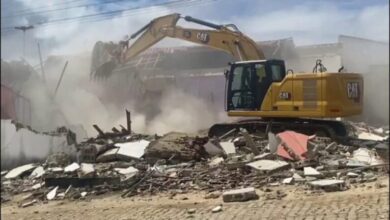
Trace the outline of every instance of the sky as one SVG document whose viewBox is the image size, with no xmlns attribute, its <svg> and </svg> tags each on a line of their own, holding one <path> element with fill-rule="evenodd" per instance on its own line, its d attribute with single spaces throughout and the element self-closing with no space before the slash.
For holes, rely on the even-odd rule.
<svg viewBox="0 0 390 220">
<path fill-rule="evenodd" d="M 302 0 L 298 1 L 292 0 L 176 0 L 7 0 L 1 2 L 1 57 L 6 60 L 19 59 L 23 56 L 23 31 L 14 30 L 14 26 L 33 25 L 34 29 L 26 31 L 25 35 L 26 59 L 37 64 L 37 42 L 40 43 L 43 58 L 50 55 L 73 54 L 91 51 L 96 41 L 119 41 L 126 35 L 132 34 L 155 17 L 173 13 L 178 13 L 191 16 L 219 24 L 236 24 L 242 32 L 257 41 L 278 39 L 292 37 L 296 45 L 305 45 L 325 43 L 336 43 L 339 35 L 347 35 L 387 42 L 389 41 L 389 5 L 388 0 L 345 0 L 341 1 L 333 0 Z M 183 46 L 191 44 L 178 40 L 165 40 L 157 46 Z M 187 27 L 200 27 L 180 21 L 179 25 Z M 104 13 L 105 17 L 94 17 L 94 15 Z"/>
</svg>

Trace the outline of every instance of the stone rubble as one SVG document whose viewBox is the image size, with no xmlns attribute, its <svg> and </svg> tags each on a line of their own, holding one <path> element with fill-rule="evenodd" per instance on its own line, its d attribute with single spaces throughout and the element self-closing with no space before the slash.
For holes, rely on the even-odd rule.
<svg viewBox="0 0 390 220">
<path fill-rule="evenodd" d="M 207 199 L 216 199 L 222 196 L 222 200 L 227 202 L 257 199 L 256 189 L 281 185 L 290 185 L 323 191 L 347 190 L 351 184 L 359 184 L 376 180 L 381 175 L 388 175 L 388 159 L 378 152 L 388 152 L 388 141 L 377 144 L 378 148 L 363 146 L 345 146 L 327 138 L 308 136 L 290 131 L 274 134 L 270 133 L 264 137 L 241 130 L 232 132 L 219 139 L 174 132 L 162 136 L 131 133 L 125 130 L 112 133 L 105 133 L 99 129 L 99 135 L 77 144 L 78 155 L 76 160 L 62 152 L 51 155 L 41 164 L 29 164 L 1 173 L 2 202 L 7 202 L 14 195 L 24 192 L 31 192 L 20 207 L 26 207 L 41 201 L 64 199 L 81 199 L 116 191 L 121 192 L 123 197 L 130 197 L 136 195 L 149 195 L 168 191 L 172 196 L 197 191 L 204 191 Z M 367 128 L 359 124 L 352 124 L 358 132 L 374 133 L 388 140 L 388 130 L 384 129 Z M 282 199 L 286 194 L 281 191 L 266 190 L 265 199 Z M 217 206 L 213 212 L 222 211 L 222 206 Z M 299 145 L 294 144 L 292 140 L 299 140 Z"/>
</svg>

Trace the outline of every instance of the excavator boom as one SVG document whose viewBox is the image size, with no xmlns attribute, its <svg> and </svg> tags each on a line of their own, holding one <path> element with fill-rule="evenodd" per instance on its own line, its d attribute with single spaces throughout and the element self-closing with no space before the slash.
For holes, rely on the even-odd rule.
<svg viewBox="0 0 390 220">
<path fill-rule="evenodd" d="M 187 21 L 212 28 L 215 30 L 184 28 L 176 25 L 181 16 L 176 13 L 165 16 L 159 17 L 153 20 L 134 34 L 128 39 L 117 44 L 110 43 L 106 44 L 100 42 L 96 43 L 93 53 L 92 73 L 99 76 L 106 75 L 110 75 L 112 71 L 117 65 L 126 63 L 141 53 L 154 45 L 166 37 L 175 38 L 221 50 L 231 54 L 235 59 L 240 61 L 251 60 L 260 60 L 265 59 L 263 52 L 257 46 L 255 42 L 243 34 L 233 25 L 217 25 L 187 16 L 183 19 Z M 130 46 L 128 41 L 137 38 Z M 102 51 L 109 53 L 102 55 Z"/>
</svg>

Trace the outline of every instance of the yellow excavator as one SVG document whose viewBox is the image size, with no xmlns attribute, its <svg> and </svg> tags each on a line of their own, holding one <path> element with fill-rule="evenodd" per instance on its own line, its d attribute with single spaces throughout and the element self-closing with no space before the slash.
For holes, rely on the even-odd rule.
<svg viewBox="0 0 390 220">
<path fill-rule="evenodd" d="M 215 124 L 209 129 L 209 136 L 220 136 L 234 129 L 242 127 L 252 132 L 259 130 L 268 132 L 271 128 L 275 132 L 289 129 L 304 133 L 322 135 L 332 137 L 344 137 L 348 135 L 348 128 L 343 122 L 331 119 L 339 117 L 346 117 L 361 114 L 362 110 L 363 90 L 363 79 L 361 75 L 356 73 L 326 72 L 326 68 L 318 60 L 312 73 L 295 73 L 291 70 L 287 71 L 283 60 L 266 60 L 262 51 L 252 39 L 240 32 L 234 24 L 224 25 L 219 25 L 187 16 L 183 17 L 177 13 L 156 18 L 128 38 L 118 44 L 97 42 L 94 48 L 91 69 L 91 73 L 97 76 L 110 75 L 117 66 L 128 62 L 141 53 L 166 37 L 176 38 L 224 51 L 232 55 L 237 61 L 229 64 L 230 68 L 225 71 L 226 83 L 225 89 L 226 94 L 225 101 L 228 116 L 243 117 L 248 117 L 252 119 L 239 121 L 235 123 Z M 208 27 L 208 29 L 199 29 L 185 28 L 175 25 L 182 17 L 186 22 L 191 22 Z M 128 41 L 137 38 L 130 46 Z"/>
</svg>

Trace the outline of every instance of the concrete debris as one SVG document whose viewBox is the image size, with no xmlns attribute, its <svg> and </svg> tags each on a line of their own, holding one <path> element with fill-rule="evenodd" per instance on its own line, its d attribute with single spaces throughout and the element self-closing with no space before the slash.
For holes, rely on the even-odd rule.
<svg viewBox="0 0 390 220">
<path fill-rule="evenodd" d="M 33 191 L 34 190 L 40 189 L 43 185 L 44 187 L 44 183 L 38 183 L 32 186 Z"/>
<path fill-rule="evenodd" d="M 172 132 L 162 136 L 137 134 L 126 129 L 112 129 L 113 132 L 105 132 L 100 127 L 98 136 L 84 141 L 75 145 L 77 152 L 77 160 L 64 153 L 51 154 L 43 164 L 29 164 L 14 169 L 8 172 L 2 171 L 2 202 L 5 198 L 4 193 L 10 196 L 24 192 L 30 192 L 26 200 L 82 199 L 115 191 L 122 192 L 122 198 L 137 195 L 155 194 L 166 191 L 171 197 L 193 191 L 206 192 L 205 199 L 216 199 L 222 196 L 224 202 L 236 202 L 258 198 L 255 189 L 264 189 L 264 199 L 282 199 L 285 193 L 272 187 L 282 184 L 295 186 L 304 183 L 311 187 L 301 189 L 306 190 L 321 188 L 326 191 L 347 189 L 347 183 L 353 185 L 377 180 L 382 175 L 388 175 L 388 143 L 384 141 L 374 141 L 370 140 L 363 145 L 355 144 L 347 145 L 331 138 L 316 137 L 289 131 L 274 134 L 269 132 L 267 137 L 262 133 L 253 134 L 246 131 L 234 129 L 228 132 L 225 138 L 211 138 L 204 136 L 193 136 L 183 133 Z M 382 129 L 362 128 L 359 132 L 373 132 L 377 135 L 385 137 L 388 129 Z M 217 206 L 216 211 L 222 211 L 222 206 Z"/>
<path fill-rule="evenodd" d="M 42 177 L 45 173 L 45 171 L 43 167 L 44 166 L 39 166 L 35 168 L 30 175 L 30 178 L 38 178 Z"/>
<path fill-rule="evenodd" d="M 36 167 L 36 165 L 34 164 L 25 164 L 27 165 L 20 166 L 13 169 L 8 172 L 5 176 L 6 179 L 12 179 L 16 178 L 29 171 L 30 171 Z"/>
<path fill-rule="evenodd" d="M 221 212 L 222 210 L 222 206 L 220 205 L 216 207 L 211 210 L 213 213 Z"/>
<path fill-rule="evenodd" d="M 9 172 L 6 170 L 5 171 L 1 171 L 1 176 L 3 176 Z"/>
<path fill-rule="evenodd" d="M 64 169 L 61 167 L 52 167 L 48 168 L 48 171 L 55 173 L 60 173 L 64 172 Z"/>
<path fill-rule="evenodd" d="M 218 156 L 223 154 L 223 149 L 222 149 L 216 144 L 211 141 L 207 142 L 204 146 L 205 151 L 210 155 L 213 156 Z"/>
<path fill-rule="evenodd" d="M 149 144 L 151 142 L 144 140 L 141 140 L 134 142 L 118 143 L 114 145 L 119 148 L 117 152 L 117 155 L 119 159 L 127 160 L 136 159 L 140 159 L 144 154 L 144 152 L 146 148 Z"/>
<path fill-rule="evenodd" d="M 236 152 L 236 150 L 233 142 L 220 142 L 220 145 L 224 151 L 226 155 L 235 154 Z"/>
<path fill-rule="evenodd" d="M 304 167 L 304 175 L 307 176 L 311 176 L 316 177 L 321 175 L 322 174 L 315 169 L 311 167 Z"/>
<path fill-rule="evenodd" d="M 81 163 L 79 175 L 80 176 L 82 177 L 93 176 L 95 172 L 94 164 L 85 163 Z"/>
<path fill-rule="evenodd" d="M 64 168 L 64 172 L 66 173 L 73 172 L 77 171 L 80 167 L 78 163 L 75 162 L 71 164 Z"/>
<path fill-rule="evenodd" d="M 47 200 L 52 200 L 56 197 L 58 188 L 58 186 L 57 186 L 49 192 L 46 196 Z"/>
<path fill-rule="evenodd" d="M 293 177 L 291 177 L 283 179 L 282 183 L 285 184 L 292 184 L 294 179 Z"/>
<path fill-rule="evenodd" d="M 22 209 L 23 208 L 31 206 L 36 203 L 39 202 L 35 199 L 33 200 L 32 201 L 21 204 Z"/>
<path fill-rule="evenodd" d="M 383 161 L 374 154 L 377 154 L 373 151 L 368 150 L 370 149 L 364 148 L 359 148 L 353 152 L 352 159 L 359 162 L 363 163 L 367 165 L 374 165 L 383 164 Z"/>
<path fill-rule="evenodd" d="M 330 179 L 325 179 L 321 180 L 318 180 L 310 182 L 309 181 L 309 185 L 314 186 L 312 187 L 317 187 L 321 188 L 325 190 L 334 191 L 342 190 L 345 186 L 345 182 L 344 180 Z"/>
<path fill-rule="evenodd" d="M 278 170 L 282 169 L 287 168 L 289 167 L 289 163 L 282 161 L 264 160 L 259 160 L 247 164 L 247 166 L 249 166 L 258 171 L 262 171 L 269 172 Z"/>
<path fill-rule="evenodd" d="M 358 135 L 359 140 L 360 139 L 366 140 L 381 141 L 385 140 L 389 137 L 387 136 L 388 137 L 383 137 L 378 135 L 366 132 L 363 132 Z"/>
<path fill-rule="evenodd" d="M 238 189 L 227 191 L 223 193 L 223 201 L 226 202 L 241 202 L 245 201 L 254 200 L 258 199 L 259 197 L 256 193 L 255 189 L 253 187 L 249 187 L 249 188 Z"/>
<path fill-rule="evenodd" d="M 223 162 L 225 160 L 221 157 L 217 157 L 213 159 L 212 159 L 209 164 L 209 166 L 213 167 L 216 166 L 217 166 Z"/>
</svg>

